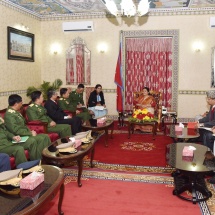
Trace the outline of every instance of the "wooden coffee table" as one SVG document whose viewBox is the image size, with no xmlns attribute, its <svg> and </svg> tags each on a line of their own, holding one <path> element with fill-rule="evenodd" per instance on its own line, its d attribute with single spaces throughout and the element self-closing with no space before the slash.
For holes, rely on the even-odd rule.
<svg viewBox="0 0 215 215">
<path fill-rule="evenodd" d="M 81 179 L 82 172 L 83 168 L 83 158 L 91 152 L 90 162 L 91 166 L 92 169 L 93 165 L 92 161 L 93 162 L 95 146 L 95 142 L 100 138 L 98 136 L 97 138 L 86 144 L 82 145 L 77 148 L 77 152 L 73 154 L 69 153 L 59 153 L 59 152 L 56 148 L 57 145 L 62 144 L 62 142 L 68 142 L 69 140 L 69 138 L 65 138 L 59 139 L 56 141 L 50 146 L 46 148 L 42 151 L 42 163 L 46 164 L 50 164 L 55 165 L 61 167 L 72 162 L 73 161 L 77 161 L 78 167 L 78 186 L 80 187 L 82 186 Z"/>
<path fill-rule="evenodd" d="M 93 132 L 104 131 L 105 131 L 105 147 L 108 147 L 108 130 L 111 129 L 111 138 L 113 138 L 113 134 L 114 122 L 113 120 L 107 120 L 105 124 L 103 125 L 95 126 L 91 126 L 91 125 L 87 123 L 82 125 L 82 129 L 85 130 L 92 130 Z"/>
<path fill-rule="evenodd" d="M 153 134 L 153 139 L 155 139 L 155 136 L 157 131 L 158 123 L 157 121 L 147 122 L 140 122 L 142 123 L 138 122 L 132 122 L 128 121 L 128 138 L 130 138 L 130 137 L 131 130 L 133 135 L 134 131 L 134 126 L 137 125 L 143 126 L 147 125 L 151 125 L 153 128 L 152 132 Z"/>
<path fill-rule="evenodd" d="M 46 165 L 42 165 L 45 171 L 44 176 L 44 182 L 33 190 L 23 190 L 19 188 L 15 188 L 19 191 L 17 195 L 10 195 L 8 190 L 8 194 L 3 193 L 5 192 L 0 191 L 0 214 L 6 214 L 25 215 L 29 215 L 40 214 L 40 210 L 45 206 L 56 196 L 59 190 L 60 190 L 59 200 L 58 205 L 58 215 L 63 215 L 64 214 L 61 209 L 64 193 L 64 176 L 63 171 L 59 168 L 54 166 Z M 3 187 L 11 188 L 8 186 L 0 186 L 1 189 L 7 189 Z"/>
</svg>

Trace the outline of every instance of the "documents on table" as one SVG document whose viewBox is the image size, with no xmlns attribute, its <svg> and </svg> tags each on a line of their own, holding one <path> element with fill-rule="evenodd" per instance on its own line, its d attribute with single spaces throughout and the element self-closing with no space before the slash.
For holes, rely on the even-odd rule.
<svg viewBox="0 0 215 215">
<path fill-rule="evenodd" d="M 95 106 L 95 110 L 102 110 L 107 109 L 103 106 Z"/>
<path fill-rule="evenodd" d="M 199 129 L 204 129 L 212 132 L 211 128 L 205 127 L 199 127 Z M 215 134 L 211 134 L 214 136 L 215 136 Z"/>
</svg>

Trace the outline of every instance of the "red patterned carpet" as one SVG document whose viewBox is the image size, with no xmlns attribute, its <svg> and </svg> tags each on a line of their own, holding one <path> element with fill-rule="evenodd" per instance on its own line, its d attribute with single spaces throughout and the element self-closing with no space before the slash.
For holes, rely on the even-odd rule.
<svg viewBox="0 0 215 215">
<path fill-rule="evenodd" d="M 95 167 L 89 169 L 89 160 L 85 160 L 81 179 L 82 183 L 82 187 L 78 187 L 77 182 L 78 169 L 77 166 L 68 167 L 63 169 L 64 173 L 64 181 L 65 189 L 62 210 L 65 215 L 122 215 L 152 215 L 156 214 L 163 215 L 215 215 L 215 189 L 214 185 L 210 184 L 206 181 L 206 185 L 213 195 L 208 201 L 195 204 L 178 198 L 177 196 L 173 195 L 174 185 L 173 179 L 169 173 L 173 170 L 171 167 L 166 167 L 165 157 L 166 145 L 173 142 L 170 138 L 162 135 L 157 135 L 156 140 L 152 140 L 152 135 L 140 134 L 131 135 L 131 139 L 127 139 L 127 133 L 115 131 L 113 140 L 109 140 L 109 148 L 104 147 L 104 136 L 102 136 L 96 144 L 96 160 L 94 161 Z M 50 202 L 46 202 L 45 205 L 41 205 L 41 210 L 38 215 L 58 215 L 58 207 L 59 193 L 55 196 L 50 196 Z M 185 196 L 191 197 L 191 193 L 185 191 Z M 201 199 L 201 193 L 196 193 Z M 35 195 L 34 201 L 38 201 Z"/>
<path fill-rule="evenodd" d="M 173 142 L 171 138 L 163 135 L 157 135 L 154 141 L 151 134 L 131 134 L 130 140 L 127 133 L 118 133 L 116 130 L 113 135 L 113 139 L 110 139 L 110 134 L 109 136 L 108 143 L 109 147 L 104 147 L 105 136 L 104 135 L 100 138 L 96 144 L 95 150 L 95 154 L 94 159 L 98 162 L 102 163 L 115 164 L 129 165 L 146 166 L 155 166 L 166 167 L 166 160 L 165 156 L 166 152 L 166 145 L 167 145 Z"/>
<path fill-rule="evenodd" d="M 109 139 L 109 148 L 104 147 L 104 135 L 100 138 L 96 144 L 94 162 L 95 167 L 93 169 L 89 168 L 89 163 L 88 158 L 85 159 L 82 177 L 82 187 L 77 187 L 77 176 L 78 172 L 76 166 L 64 169 L 65 179 L 65 192 L 62 209 L 64 214 L 71 215 L 73 214 L 80 215 L 86 214 L 91 215 L 117 215 L 121 214 L 126 215 L 134 214 L 139 215 L 149 215 L 153 214 L 166 215 L 170 215 L 174 214 L 181 215 L 188 215 L 192 214 L 199 215 L 206 215 L 215 214 L 215 201 L 214 197 L 210 198 L 207 202 L 203 202 L 195 205 L 190 202 L 184 201 L 180 199 L 172 194 L 174 188 L 173 179 L 170 175 L 173 169 L 167 166 L 165 157 L 166 151 L 166 145 L 172 143 L 172 139 L 163 135 L 157 135 L 154 141 L 151 134 L 132 134 L 130 140 L 125 128 L 121 130 L 114 130 L 113 139 Z M 46 208 L 43 209 L 40 214 L 49 215 L 57 215 L 58 195 L 54 200 L 47 204 Z M 213 185 L 206 183 L 212 193 L 215 197 L 215 190 Z M 191 195 L 188 191 L 185 195 Z"/>
<path fill-rule="evenodd" d="M 80 189 L 77 185 L 76 179 L 77 171 L 75 170 L 65 170 L 65 194 L 62 207 L 64 214 L 69 215 L 75 214 L 78 215 L 120 215 L 118 214 L 128 215 L 132 214 L 141 215 L 145 214 L 148 215 L 156 214 L 163 215 L 170 215 L 174 214 L 181 215 L 189 215 L 193 214 L 198 215 L 209 215 L 210 213 L 209 209 L 206 203 L 204 202 L 200 205 L 191 203 L 180 199 L 172 194 L 173 188 L 173 181 L 172 177 L 166 176 L 159 176 L 143 174 L 114 173 L 91 170 L 92 171 L 85 170 L 83 173 L 82 183 L 83 185 Z M 50 215 L 57 215 L 57 195 L 54 201 L 46 205 L 48 206 L 39 214 Z"/>
</svg>

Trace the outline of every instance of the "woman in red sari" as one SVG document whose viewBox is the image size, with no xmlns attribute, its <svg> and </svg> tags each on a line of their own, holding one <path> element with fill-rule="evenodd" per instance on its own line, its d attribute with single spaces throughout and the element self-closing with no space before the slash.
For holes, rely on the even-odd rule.
<svg viewBox="0 0 215 215">
<path fill-rule="evenodd" d="M 156 103 L 154 97 L 150 95 L 150 91 L 148 87 L 144 87 L 142 91 L 143 93 L 137 98 L 133 101 L 134 105 L 135 105 L 135 109 L 147 109 L 150 113 L 154 114 L 154 108 L 156 105 Z M 152 126 L 148 125 L 135 125 L 134 128 L 134 130 L 139 130 L 145 132 L 151 132 L 152 130 Z"/>
<path fill-rule="evenodd" d="M 156 103 L 154 97 L 150 95 L 150 91 L 148 87 L 144 87 L 142 92 L 143 92 L 139 97 L 135 99 L 133 103 L 134 103 L 136 109 L 143 109 L 145 108 L 150 112 L 154 114 L 154 108 L 156 105 Z"/>
</svg>

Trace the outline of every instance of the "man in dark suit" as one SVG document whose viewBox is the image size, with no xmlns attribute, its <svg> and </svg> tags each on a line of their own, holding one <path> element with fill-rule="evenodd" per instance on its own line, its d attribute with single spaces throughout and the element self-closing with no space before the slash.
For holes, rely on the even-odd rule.
<svg viewBox="0 0 215 215">
<path fill-rule="evenodd" d="M 47 115 L 54 121 L 58 124 L 68 124 L 72 126 L 72 133 L 73 135 L 81 131 L 82 130 L 81 126 L 82 122 L 81 118 L 74 116 L 67 115 L 60 107 L 57 103 L 56 101 L 57 99 L 57 94 L 55 91 L 51 90 L 47 93 L 48 99 L 45 103 L 44 107 L 45 107 L 47 111 Z"/>
<path fill-rule="evenodd" d="M 212 90 L 207 92 L 207 102 L 209 106 L 210 104 L 210 109 L 206 116 L 201 119 L 199 119 L 198 124 L 200 136 L 202 139 L 204 145 L 208 147 L 213 151 L 214 142 L 215 138 L 213 135 L 212 130 L 211 128 L 215 126 L 215 90 Z M 204 129 L 204 127 L 210 129 L 208 130 Z"/>
</svg>

